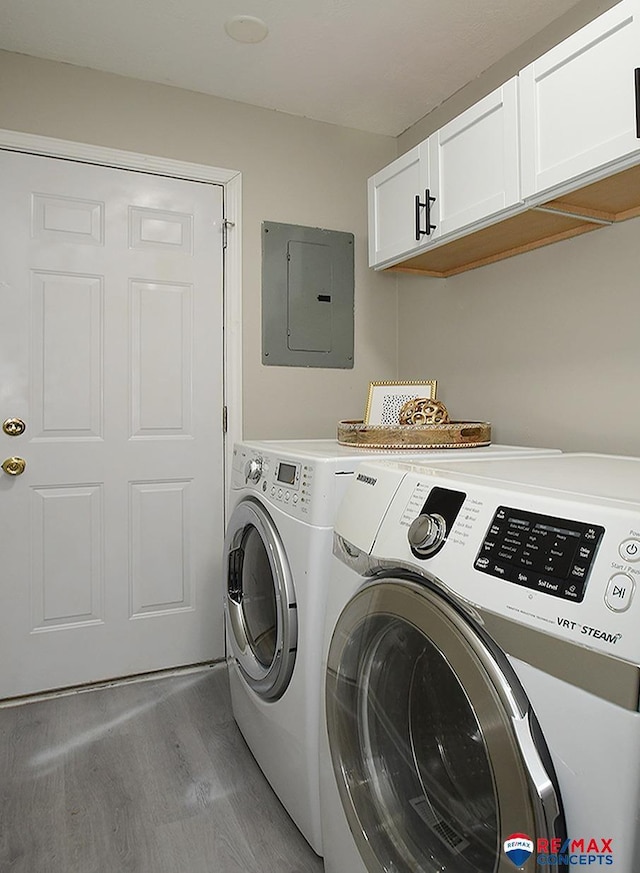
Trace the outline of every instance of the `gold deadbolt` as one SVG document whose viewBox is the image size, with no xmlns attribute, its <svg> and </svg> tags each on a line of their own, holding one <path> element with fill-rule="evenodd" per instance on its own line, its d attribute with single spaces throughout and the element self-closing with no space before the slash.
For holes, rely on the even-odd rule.
<svg viewBox="0 0 640 873">
<path fill-rule="evenodd" d="M 10 436 L 18 436 L 24 433 L 27 425 L 20 418 L 8 418 L 3 423 L 2 428 L 5 433 Z"/>
<path fill-rule="evenodd" d="M 12 476 L 17 476 L 22 474 L 26 467 L 26 462 L 24 459 L 17 457 L 11 457 L 6 459 L 2 464 L 2 468 L 5 473 Z"/>
</svg>

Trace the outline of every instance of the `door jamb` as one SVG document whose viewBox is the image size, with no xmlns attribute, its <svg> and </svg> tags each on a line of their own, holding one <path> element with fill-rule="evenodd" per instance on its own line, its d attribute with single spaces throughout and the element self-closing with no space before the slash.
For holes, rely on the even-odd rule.
<svg viewBox="0 0 640 873">
<path fill-rule="evenodd" d="M 224 187 L 224 220 L 229 231 L 226 235 L 227 245 L 224 254 L 223 299 L 223 401 L 227 408 L 227 431 L 223 438 L 225 477 L 224 493 L 225 525 L 227 516 L 227 492 L 230 481 L 233 443 L 242 439 L 242 226 L 242 176 L 240 171 L 180 161 L 172 159 L 8 130 L 0 128 L 0 149 L 25 152 L 37 155 L 53 157 L 183 179 L 218 184 Z"/>
</svg>

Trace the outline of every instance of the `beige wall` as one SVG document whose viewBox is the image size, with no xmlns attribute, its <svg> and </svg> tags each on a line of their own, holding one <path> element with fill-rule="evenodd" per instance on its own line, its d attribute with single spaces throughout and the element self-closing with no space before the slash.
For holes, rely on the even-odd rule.
<svg viewBox="0 0 640 873">
<path fill-rule="evenodd" d="M 522 69 L 551 48 L 608 9 L 617 4 L 621 0 L 582 0 L 570 10 L 538 34 L 495 64 L 427 115 L 408 128 L 398 139 L 398 155 L 402 155 L 425 138 L 514 76 Z"/>
<path fill-rule="evenodd" d="M 640 375 L 640 219 L 636 219 L 444 280 L 399 276 L 399 357 L 401 378 L 438 378 L 439 395 L 455 419 L 492 421 L 495 442 L 559 447 L 571 451 L 599 451 L 640 456 L 640 404 L 638 400 L 638 379 Z"/>
<path fill-rule="evenodd" d="M 376 274 L 367 267 L 366 178 L 395 157 L 396 139 L 324 124 L 196 93 L 0 51 L 0 128 L 20 131 L 239 170 L 243 173 L 243 310 L 243 366 L 245 435 L 249 438 L 307 437 L 334 436 L 337 420 L 362 416 L 369 379 L 394 379 L 397 369 L 395 278 Z M 329 370 L 262 366 L 260 306 L 261 278 L 261 221 L 281 221 L 355 233 L 356 348 L 354 370 Z"/>
</svg>

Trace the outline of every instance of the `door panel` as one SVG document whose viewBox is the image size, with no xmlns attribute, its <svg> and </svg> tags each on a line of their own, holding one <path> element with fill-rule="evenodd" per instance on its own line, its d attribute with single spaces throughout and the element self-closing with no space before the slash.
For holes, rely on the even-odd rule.
<svg viewBox="0 0 640 873">
<path fill-rule="evenodd" d="M 623 0 L 521 71 L 519 78 L 522 128 L 522 196 L 532 197 L 638 152 L 639 144 L 636 133 L 635 116 L 634 70 L 638 65 L 640 37 L 640 20 L 636 3 Z"/>
<path fill-rule="evenodd" d="M 397 159 L 368 180 L 369 266 L 378 266 L 412 252 L 430 241 L 430 237 L 418 234 L 415 201 L 417 195 L 422 202 L 430 182 L 429 152 L 426 140 Z M 419 213 L 420 224 L 424 227 L 426 220 L 423 208 Z"/>
<path fill-rule="evenodd" d="M 435 133 L 429 140 L 432 193 L 437 199 L 439 214 L 439 236 L 458 233 L 464 228 L 474 224 L 486 223 L 490 219 L 512 210 L 520 202 L 517 79 L 513 78 Z"/>
<path fill-rule="evenodd" d="M 0 294 L 3 316 L 0 322 L 0 418 L 18 417 L 27 422 L 27 432 L 14 438 L 0 432 L 1 457 L 20 456 L 28 463 L 22 476 L 0 475 L 2 577 L 0 581 L 0 657 L 11 667 L 0 676 L 0 696 L 9 696 L 220 658 L 224 655 L 222 565 L 223 534 L 222 337 L 222 187 L 18 153 L 0 152 Z"/>
</svg>

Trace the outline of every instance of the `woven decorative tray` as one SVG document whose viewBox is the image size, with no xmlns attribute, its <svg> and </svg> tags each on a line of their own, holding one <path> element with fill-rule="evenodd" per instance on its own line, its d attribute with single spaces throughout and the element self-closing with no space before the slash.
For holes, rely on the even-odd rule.
<svg viewBox="0 0 640 873">
<path fill-rule="evenodd" d="M 491 441 L 491 424 L 484 422 L 453 422 L 429 425 L 402 425 L 392 426 L 366 425 L 360 420 L 346 420 L 338 422 L 337 435 L 339 444 L 363 448 L 400 450 L 405 449 L 471 448 L 489 445 Z"/>
</svg>

